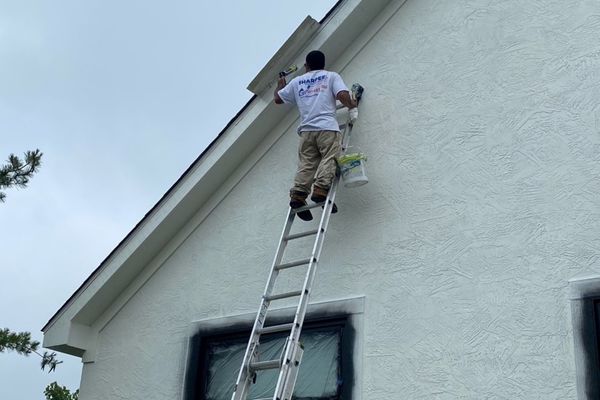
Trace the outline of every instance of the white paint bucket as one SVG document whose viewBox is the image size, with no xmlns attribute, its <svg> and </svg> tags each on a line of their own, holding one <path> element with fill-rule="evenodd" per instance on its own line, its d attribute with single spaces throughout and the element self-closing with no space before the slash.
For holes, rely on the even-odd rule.
<svg viewBox="0 0 600 400">
<path fill-rule="evenodd" d="M 367 159 L 365 155 L 361 153 L 353 153 L 342 156 L 337 160 L 340 167 L 342 177 L 345 187 L 357 187 L 368 183 L 368 178 L 366 174 L 366 161 Z"/>
</svg>

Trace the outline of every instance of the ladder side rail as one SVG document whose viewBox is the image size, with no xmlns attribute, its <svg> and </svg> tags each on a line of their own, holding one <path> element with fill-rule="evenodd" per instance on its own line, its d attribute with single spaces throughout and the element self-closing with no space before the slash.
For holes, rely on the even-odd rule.
<svg viewBox="0 0 600 400">
<path fill-rule="evenodd" d="M 284 386 L 291 367 L 290 363 L 293 358 L 293 353 L 300 337 L 308 305 L 312 285 L 315 279 L 318 261 L 324 242 L 325 233 L 330 219 L 339 177 L 335 176 L 328 198 L 327 197 L 319 226 L 319 231 L 312 250 L 311 258 L 301 292 L 299 303 L 297 307 L 293 324 L 292 330 L 289 335 L 283 361 L 277 383 L 273 399 L 276 400 L 287 400 L 280 397 L 282 393 L 288 392 Z"/>
<path fill-rule="evenodd" d="M 284 238 L 289 235 L 295 216 L 290 207 L 288 212 L 277 250 L 269 274 L 268 278 L 248 342 L 241 367 L 238 375 L 232 396 L 232 400 L 245 400 L 248 394 L 250 373 L 249 367 L 255 353 L 260 340 L 260 331 L 264 326 L 268 309 L 270 302 L 265 299 L 271 292 L 274 286 L 276 278 L 279 272 L 274 267 L 281 263 L 287 242 Z"/>
<path fill-rule="evenodd" d="M 312 260 L 306 275 L 302 290 L 301 300 L 297 309 L 294 321 L 295 327 L 297 327 L 297 332 L 291 332 L 297 335 L 296 339 L 299 339 L 301 329 L 303 325 L 304 319 L 306 312 L 311 289 L 316 275 L 316 271 L 324 243 L 325 236 L 331 216 L 331 214 L 339 180 L 339 177 L 335 177 L 328 197 L 326 201 L 319 229 L 319 233 L 316 239 L 311 256 Z"/>
<path fill-rule="evenodd" d="M 292 332 L 290 336 L 294 333 L 295 339 L 299 339 L 304 320 L 313 283 L 316 275 L 316 271 L 324 243 L 324 240 L 330 219 L 338 183 L 340 177 L 335 177 L 328 198 L 327 198 L 321 221 L 319 228 L 320 231 L 313 247 L 312 256 L 312 262 L 306 275 L 302 290 L 301 300 L 297 309 L 294 321 L 296 332 Z"/>
<path fill-rule="evenodd" d="M 348 121 L 347 127 L 342 138 L 342 154 L 344 154 L 349 146 L 349 143 L 351 135 L 353 129 L 353 125 L 351 125 Z"/>
<path fill-rule="evenodd" d="M 280 264 L 283 258 L 284 252 L 288 242 L 285 238 L 288 236 L 291 230 L 293 223 L 296 214 L 293 212 L 291 207 L 289 207 L 288 212 L 286 219 L 286 223 L 282 232 L 277 249 L 269 274 L 263 295 L 263 297 L 270 295 L 272 291 L 277 277 L 279 272 L 275 267 Z"/>
<path fill-rule="evenodd" d="M 309 286 L 311 289 L 315 278 L 319 258 L 323 247 L 325 234 L 328 226 L 340 178 L 337 174 L 333 180 L 330 190 L 325 203 L 324 208 L 312 252 L 310 261 L 296 312 L 292 329 L 289 336 L 288 344 L 285 350 L 284 361 L 280 371 L 273 400 L 287 400 L 280 397 L 285 393 L 292 393 L 283 386 L 286 382 L 290 367 L 288 360 L 292 361 L 295 344 L 299 342 L 310 296 Z M 352 130 L 352 125 L 347 125 L 342 138 L 342 146 L 348 143 L 350 134 Z"/>
<path fill-rule="evenodd" d="M 336 174 L 324 205 L 321 219 L 300 297 L 295 316 L 281 362 L 279 375 L 273 399 L 278 400 L 288 400 L 287 397 L 292 395 L 302 351 L 299 347 L 299 340 L 310 297 L 310 289 L 313 285 L 320 255 L 323 247 L 325 234 L 329 223 L 340 178 L 339 174 Z M 289 207 L 286 221 L 268 278 L 244 357 L 235 386 L 232 400 L 246 400 L 249 390 L 251 375 L 250 364 L 255 356 L 260 339 L 261 331 L 264 326 L 270 301 L 266 299 L 274 288 L 275 281 L 279 272 L 275 267 L 281 263 L 287 242 L 286 238 L 291 230 L 295 215 L 294 211 Z M 348 122 L 344 127 L 342 138 L 342 155 L 346 152 L 353 126 Z M 284 395 L 286 399 L 282 399 Z"/>
</svg>

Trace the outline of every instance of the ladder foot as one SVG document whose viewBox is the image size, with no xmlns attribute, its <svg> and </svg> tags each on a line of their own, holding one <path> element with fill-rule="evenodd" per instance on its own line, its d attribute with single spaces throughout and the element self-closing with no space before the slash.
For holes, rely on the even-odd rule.
<svg viewBox="0 0 600 400">
<path fill-rule="evenodd" d="M 305 221 L 310 221 L 314 218 L 310 210 L 306 209 L 307 210 L 302 210 L 297 212 L 296 214 L 297 214 L 299 218 Z M 307 206 L 307 205 L 306 201 L 297 199 L 296 198 L 292 198 L 289 204 L 292 209 L 297 209 L 302 207 Z"/>
</svg>

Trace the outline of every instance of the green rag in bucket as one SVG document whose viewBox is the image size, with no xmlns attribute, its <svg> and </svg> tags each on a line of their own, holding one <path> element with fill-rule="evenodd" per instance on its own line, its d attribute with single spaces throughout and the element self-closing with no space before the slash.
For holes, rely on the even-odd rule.
<svg viewBox="0 0 600 400">
<path fill-rule="evenodd" d="M 366 162 L 367 158 L 363 153 L 351 153 L 342 156 L 337 159 L 338 163 L 341 165 L 352 163 L 354 161 L 365 160 Z"/>
<path fill-rule="evenodd" d="M 348 173 L 351 173 L 351 171 L 358 171 L 355 169 L 366 162 L 367 158 L 363 153 L 351 153 L 342 156 L 337 159 L 338 164 L 343 178 L 346 179 L 348 178 Z"/>
</svg>

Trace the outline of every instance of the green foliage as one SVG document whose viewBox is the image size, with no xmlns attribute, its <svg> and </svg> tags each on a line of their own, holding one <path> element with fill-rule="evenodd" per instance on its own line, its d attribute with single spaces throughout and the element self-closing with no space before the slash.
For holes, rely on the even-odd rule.
<svg viewBox="0 0 600 400">
<path fill-rule="evenodd" d="M 7 164 L 0 166 L 0 189 L 15 187 L 24 188 L 28 185 L 30 177 L 39 169 L 43 153 L 38 149 L 34 151 L 27 151 L 24 155 L 24 161 L 10 153 Z M 27 332 L 13 332 L 6 328 L 0 330 L 0 353 L 7 351 L 15 351 L 19 354 L 27 356 L 33 352 L 42 358 L 41 363 L 41 368 L 43 371 L 47 367 L 49 372 L 54 371 L 57 365 L 63 362 L 56 359 L 56 353 L 45 352 L 41 355 L 38 351 L 40 343 L 31 339 L 31 333 Z M 44 394 L 47 400 L 78 400 L 79 390 L 72 393 L 65 387 L 54 382 L 45 387 Z M 0 202 L 4 202 L 6 195 L 0 191 Z"/>
<path fill-rule="evenodd" d="M 56 359 L 56 353 L 54 352 L 50 353 L 46 352 L 44 352 L 44 354 L 40 356 L 42 357 L 41 364 L 41 369 L 44 370 L 46 366 L 47 367 L 49 368 L 48 372 L 50 372 L 54 371 L 57 365 L 63 362 Z"/>
<path fill-rule="evenodd" d="M 36 341 L 31 341 L 31 334 L 28 332 L 12 332 L 6 328 L 0 330 L 0 353 L 7 350 L 11 350 L 15 351 L 20 354 L 24 355 L 28 355 L 32 352 L 37 350 L 40 343 Z"/>
<path fill-rule="evenodd" d="M 56 382 L 52 382 L 54 383 L 49 384 L 44 391 L 44 394 L 47 400 L 78 400 L 79 390 L 77 390 L 73 393 L 68 389 L 64 386 L 59 386 Z"/>
<path fill-rule="evenodd" d="M 43 154 L 38 148 L 34 151 L 27 151 L 24 155 L 24 160 L 22 160 L 13 154 L 10 154 L 8 159 L 7 164 L 0 166 L 0 189 L 15 187 L 23 188 L 27 186 L 31 177 L 39 168 L 41 164 L 41 158 Z M 0 191 L 0 202 L 4 202 L 6 194 Z"/>
<path fill-rule="evenodd" d="M 25 188 L 29 182 L 29 180 L 40 167 L 42 154 L 38 148 L 34 151 L 27 151 L 24 155 L 24 161 L 10 153 L 7 164 L 0 166 L 0 189 L 15 187 Z M 13 332 L 6 328 L 0 330 L 0 353 L 7 351 L 15 351 L 19 354 L 27 356 L 33 352 L 42 358 L 41 363 L 41 369 L 44 370 L 48 366 L 48 372 L 54 371 L 57 365 L 63 362 L 56 359 L 56 353 L 45 352 L 41 355 L 38 351 L 40 343 L 32 340 L 30 332 Z M 45 387 L 44 394 L 47 400 L 78 400 L 79 390 L 72 393 L 65 387 L 54 382 Z M 5 193 L 0 192 L 0 202 L 4 202 L 6 197 Z"/>
<path fill-rule="evenodd" d="M 38 350 L 40 343 L 36 341 L 31 341 L 31 334 L 28 332 L 13 332 L 6 328 L 0 330 L 0 353 L 7 351 L 15 351 L 20 354 L 27 356 L 33 352 L 42 358 L 41 363 L 41 369 L 44 370 L 48 367 L 48 372 L 51 372 L 55 370 L 56 366 L 63 362 L 57 360 L 55 352 L 49 353 L 45 351 L 43 355 L 38 352 Z"/>
</svg>

